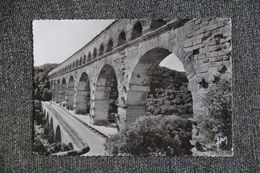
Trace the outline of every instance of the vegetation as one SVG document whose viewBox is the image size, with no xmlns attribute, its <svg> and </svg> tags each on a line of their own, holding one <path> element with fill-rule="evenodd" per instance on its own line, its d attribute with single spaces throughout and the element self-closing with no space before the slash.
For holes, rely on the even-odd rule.
<svg viewBox="0 0 260 173">
<path fill-rule="evenodd" d="M 35 67 L 34 68 L 34 100 L 37 100 L 50 101 L 52 97 L 50 90 L 50 84 L 48 76 L 48 74 L 51 70 L 57 66 L 57 64 L 46 64 L 41 66 Z"/>
<path fill-rule="evenodd" d="M 35 102 L 34 100 L 34 108 L 35 106 L 34 113 L 34 133 L 33 150 L 36 154 L 41 155 L 48 155 L 59 152 L 64 151 L 68 151 L 72 149 L 73 149 L 73 146 L 71 144 L 67 145 L 62 143 L 55 143 L 54 140 L 54 136 L 53 129 L 49 129 L 46 119 L 45 120 L 44 115 L 41 111 L 41 102 L 36 100 Z"/>
<path fill-rule="evenodd" d="M 192 117 L 193 112 L 192 109 L 192 97 L 191 93 L 188 89 L 188 80 L 184 72 L 176 72 L 178 71 L 168 69 L 164 67 L 156 67 L 151 75 L 152 79 L 151 80 L 150 88 L 150 92 L 147 98 L 146 111 L 148 115 L 177 115 L 183 117 Z"/>
<path fill-rule="evenodd" d="M 141 156 L 154 155 L 164 155 L 168 156 L 181 155 L 190 155 L 192 146 L 190 143 L 191 138 L 192 122 L 185 118 L 192 117 L 192 97 L 187 85 L 188 81 L 185 74 L 181 72 L 179 72 L 162 67 L 158 67 L 153 70 L 149 93 L 147 97 L 146 112 L 147 114 L 135 121 L 134 125 L 123 130 L 118 134 L 113 136 L 107 140 L 105 145 L 106 149 L 110 154 L 117 155 L 137 155 Z"/>
<path fill-rule="evenodd" d="M 192 146 L 189 141 L 191 140 L 191 134 L 192 124 L 189 120 L 172 115 L 173 116 L 144 116 L 139 118 L 132 127 L 129 127 L 118 134 L 113 136 L 107 140 L 105 145 L 106 149 L 110 154 L 117 155 L 136 155 L 140 156 L 155 155 L 163 155 L 167 156 L 184 155 L 182 154 L 190 155 Z"/>
<path fill-rule="evenodd" d="M 230 150 L 232 147 L 232 119 L 231 104 L 232 100 L 231 89 L 231 84 L 228 80 L 220 79 L 216 85 L 212 85 L 208 93 L 207 94 L 205 102 L 206 102 L 207 108 L 211 116 L 205 119 L 201 129 L 205 131 L 205 133 L 209 139 L 217 141 L 218 137 L 227 137 L 227 145 L 222 145 L 221 148 L 225 150 Z"/>
<path fill-rule="evenodd" d="M 118 105 L 117 107 L 118 101 L 118 95 L 117 82 L 115 77 L 112 81 L 111 90 L 109 100 L 109 106 L 108 117 L 108 121 L 111 123 L 115 123 L 115 116 L 118 112 Z"/>
</svg>

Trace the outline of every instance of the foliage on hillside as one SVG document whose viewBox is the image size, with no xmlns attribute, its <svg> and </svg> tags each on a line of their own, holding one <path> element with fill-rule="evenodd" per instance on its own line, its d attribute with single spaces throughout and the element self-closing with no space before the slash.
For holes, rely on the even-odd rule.
<svg viewBox="0 0 260 173">
<path fill-rule="evenodd" d="M 40 100 L 47 101 L 51 100 L 50 84 L 48 76 L 48 74 L 51 70 L 57 66 L 57 64 L 46 64 L 41 66 L 35 67 L 34 68 L 34 99 L 36 100 Z"/>
<path fill-rule="evenodd" d="M 177 115 L 183 117 L 192 117 L 193 112 L 192 109 L 192 97 L 191 93 L 188 89 L 188 80 L 184 72 L 180 72 L 163 67 L 156 67 L 151 75 L 152 78 L 150 86 L 150 92 L 147 98 L 147 102 L 146 106 L 147 108 L 147 115 Z"/>
</svg>

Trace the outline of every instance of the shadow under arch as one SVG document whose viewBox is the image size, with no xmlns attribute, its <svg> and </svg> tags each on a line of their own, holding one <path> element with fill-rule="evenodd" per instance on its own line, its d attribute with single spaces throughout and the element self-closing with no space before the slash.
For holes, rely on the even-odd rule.
<svg viewBox="0 0 260 173">
<path fill-rule="evenodd" d="M 58 125 L 55 132 L 55 143 L 61 143 L 61 131 L 59 125 Z"/>
<path fill-rule="evenodd" d="M 90 110 L 90 83 L 89 78 L 87 74 L 88 73 L 83 72 L 80 77 L 79 82 L 79 84 L 77 90 L 76 99 L 76 103 L 75 112 L 78 114 L 89 114 Z"/>
<path fill-rule="evenodd" d="M 129 85 L 129 89 L 127 99 L 126 120 L 126 124 L 128 125 L 132 125 L 137 118 L 146 114 L 146 99 L 150 91 L 151 75 L 154 71 L 165 58 L 172 53 L 168 49 L 162 48 L 153 48 L 145 53 L 139 60 L 134 69 L 132 73 Z"/>
<path fill-rule="evenodd" d="M 67 105 L 69 110 L 72 110 L 73 109 L 74 101 L 74 97 L 73 99 L 74 93 L 74 79 L 72 75 L 69 79 L 68 88 L 67 94 L 68 96 L 68 101 Z"/>
<path fill-rule="evenodd" d="M 94 124 L 104 124 L 108 123 L 109 118 L 108 115 L 111 114 L 116 114 L 117 112 L 117 102 L 118 96 L 117 81 L 116 74 L 114 69 L 112 65 L 105 64 L 102 68 L 100 72 L 96 83 L 95 98 L 94 120 Z"/>
<path fill-rule="evenodd" d="M 142 36 L 142 31 L 143 29 L 141 23 L 138 21 L 137 21 L 134 26 L 132 32 L 131 40 L 132 38 L 132 40 L 141 36 Z"/>
</svg>

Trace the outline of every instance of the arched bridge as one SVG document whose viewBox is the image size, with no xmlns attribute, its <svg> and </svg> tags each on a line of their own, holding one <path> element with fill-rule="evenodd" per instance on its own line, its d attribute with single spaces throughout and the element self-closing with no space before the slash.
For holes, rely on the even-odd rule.
<svg viewBox="0 0 260 173">
<path fill-rule="evenodd" d="M 136 118 L 145 114 L 145 101 L 147 94 L 150 90 L 150 84 L 151 78 L 149 74 L 162 60 L 170 54 L 174 54 L 183 64 L 189 83 L 189 89 L 192 93 L 193 105 L 193 118 L 197 123 L 201 123 L 207 111 L 203 101 L 210 86 L 215 85 L 220 78 L 231 78 L 231 23 L 230 19 L 222 18 L 214 19 L 199 19 L 183 20 L 179 19 L 167 20 L 118 20 L 114 22 L 78 51 L 59 65 L 49 73 L 51 88 L 53 95 L 53 101 L 60 103 L 65 103 L 68 109 L 73 109 L 76 113 L 85 114 L 90 114 L 94 125 L 107 120 L 109 111 L 109 98 L 113 82 L 117 83 L 118 98 L 117 109 L 120 129 L 132 124 Z"/>
</svg>

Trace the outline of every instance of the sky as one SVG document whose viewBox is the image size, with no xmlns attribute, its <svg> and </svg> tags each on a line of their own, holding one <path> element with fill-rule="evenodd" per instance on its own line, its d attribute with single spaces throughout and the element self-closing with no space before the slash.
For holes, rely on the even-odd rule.
<svg viewBox="0 0 260 173">
<path fill-rule="evenodd" d="M 33 20 L 33 36 L 34 66 L 42 65 L 48 63 L 60 63 L 68 58 L 85 45 L 90 41 L 98 34 L 115 20 Z M 184 71 L 182 63 L 178 59 L 175 55 L 171 54 L 162 61 L 160 65 L 172 69 L 179 71 Z"/>
</svg>

